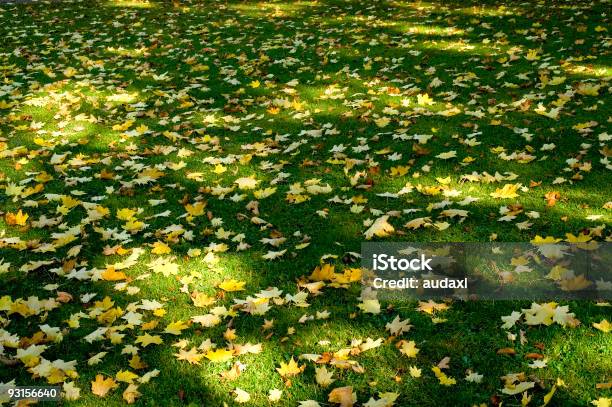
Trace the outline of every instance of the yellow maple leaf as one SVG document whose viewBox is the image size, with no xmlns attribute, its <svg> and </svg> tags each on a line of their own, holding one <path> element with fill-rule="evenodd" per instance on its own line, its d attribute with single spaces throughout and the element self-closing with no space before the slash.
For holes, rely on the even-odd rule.
<svg viewBox="0 0 612 407">
<path fill-rule="evenodd" d="M 162 255 L 170 253 L 172 251 L 170 247 L 164 243 L 160 241 L 156 241 L 153 245 L 152 244 L 153 248 L 150 253 Z"/>
<path fill-rule="evenodd" d="M 538 245 L 545 244 L 552 244 L 557 243 L 561 241 L 561 239 L 555 238 L 551 236 L 544 237 L 544 238 L 536 234 L 535 238 L 530 241 L 530 243 Z"/>
<path fill-rule="evenodd" d="M 292 356 L 288 363 L 281 362 L 280 367 L 276 369 L 282 377 L 288 377 L 295 376 L 301 373 L 305 369 L 305 365 L 299 366 Z"/>
<path fill-rule="evenodd" d="M 420 105 L 432 105 L 434 102 L 432 98 L 427 94 L 418 94 L 417 97 L 417 104 Z"/>
<path fill-rule="evenodd" d="M 129 366 L 136 370 L 145 369 L 148 365 L 142 361 L 139 355 L 135 354 L 130 360 L 129 362 Z"/>
<path fill-rule="evenodd" d="M 229 350 L 225 349 L 218 349 L 216 350 L 209 350 L 204 356 L 212 362 L 220 363 L 225 362 L 233 358 L 233 352 Z"/>
<path fill-rule="evenodd" d="M 257 199 L 264 199 L 272 195 L 276 192 L 277 188 L 269 187 L 268 188 L 260 189 L 254 191 L 253 194 Z"/>
<path fill-rule="evenodd" d="M 6 295 L 1 297 L 0 298 L 0 311 L 6 311 L 10 310 L 12 305 L 13 305 L 13 302 L 10 296 Z"/>
<path fill-rule="evenodd" d="M 139 377 L 139 376 L 133 373 L 133 372 L 121 370 L 116 375 L 116 380 L 120 382 L 128 383 L 132 383 L 133 381 Z"/>
<path fill-rule="evenodd" d="M 126 230 L 130 232 L 137 232 L 144 228 L 145 226 L 144 222 L 136 220 L 137 219 L 131 219 L 122 227 Z"/>
<path fill-rule="evenodd" d="M 592 404 L 596 407 L 611 407 L 612 405 L 612 400 L 611 398 L 603 397 L 599 397 L 598 399 L 594 400 L 591 401 L 591 405 Z"/>
<path fill-rule="evenodd" d="M 514 198 L 519 196 L 517 191 L 521 186 L 521 184 L 505 184 L 503 188 L 497 188 L 494 192 L 490 194 L 491 197 L 499 199 L 503 199 Z"/>
<path fill-rule="evenodd" d="M 422 373 L 422 370 L 419 368 L 415 366 L 410 366 L 409 369 L 409 373 L 413 378 L 417 378 L 421 377 Z"/>
<path fill-rule="evenodd" d="M 217 164 L 214 169 L 213 172 L 213 173 L 217 174 L 221 174 L 227 171 L 227 168 L 221 164 Z"/>
<path fill-rule="evenodd" d="M 555 309 L 557 308 L 557 304 L 554 302 L 540 304 L 533 302 L 530 309 L 522 309 L 525 317 L 525 322 L 529 325 L 544 325 L 548 326 L 552 324 L 555 314 Z"/>
<path fill-rule="evenodd" d="M 399 342 L 401 344 L 399 350 L 400 348 L 400 353 L 404 354 L 407 357 L 411 358 L 415 358 L 417 354 L 418 354 L 420 350 L 416 347 L 416 345 L 414 341 L 407 341 L 403 340 Z"/>
<path fill-rule="evenodd" d="M 443 372 L 441 370 L 438 366 L 434 366 L 433 368 L 432 366 L 432 372 L 433 370 L 434 374 L 441 384 L 445 386 L 450 386 L 456 384 L 456 380 L 453 378 L 448 376 Z"/>
<path fill-rule="evenodd" d="M 101 278 L 106 281 L 118 281 L 127 279 L 127 275 L 125 273 L 116 271 L 114 267 L 112 266 L 108 266 L 105 271 L 101 273 Z"/>
<path fill-rule="evenodd" d="M 541 58 L 538 55 L 538 50 L 534 49 L 529 49 L 525 57 L 526 60 L 531 61 L 537 60 Z"/>
<path fill-rule="evenodd" d="M 194 205 L 190 204 L 185 205 L 185 208 L 189 215 L 194 216 L 202 216 L 204 213 L 204 209 L 206 206 L 206 202 L 204 201 L 200 201 L 193 204 Z"/>
<path fill-rule="evenodd" d="M 612 331 L 612 323 L 610 323 L 607 319 L 603 319 L 601 322 L 592 324 L 595 328 L 605 333 L 608 333 Z"/>
<path fill-rule="evenodd" d="M 144 347 L 145 347 L 151 344 L 159 344 L 163 343 L 163 342 L 162 338 L 158 335 L 151 335 L 147 333 L 148 334 L 141 335 L 137 337 L 135 343 L 140 343 Z"/>
<path fill-rule="evenodd" d="M 374 121 L 378 127 L 383 128 L 387 126 L 390 123 L 391 119 L 385 116 L 385 117 L 378 118 L 374 120 Z"/>
<path fill-rule="evenodd" d="M 309 277 L 310 281 L 323 281 L 327 280 L 332 281 L 334 278 L 334 272 L 335 266 L 327 263 L 321 266 L 317 266 Z"/>
<path fill-rule="evenodd" d="M 345 269 L 343 274 L 334 273 L 332 282 L 340 284 L 348 284 L 352 282 L 356 282 L 361 280 L 362 276 L 362 270 L 359 268 L 353 268 L 349 269 Z"/>
<path fill-rule="evenodd" d="M 390 175 L 393 177 L 399 177 L 403 176 L 407 174 L 410 168 L 409 166 L 403 166 L 399 165 L 401 166 L 391 167 L 390 170 Z"/>
<path fill-rule="evenodd" d="M 244 290 L 244 285 L 247 283 L 244 281 L 240 281 L 233 279 L 229 279 L 231 280 L 226 280 L 219 284 L 218 287 L 225 291 L 229 292 L 240 291 Z"/>
<path fill-rule="evenodd" d="M 145 330 L 150 330 L 154 329 L 158 326 L 159 322 L 160 321 L 155 320 L 151 320 L 151 321 L 144 323 L 141 325 L 141 329 L 147 331 Z M 154 311 L 154 315 L 162 317 L 163 315 L 158 315 L 158 312 L 161 311 L 166 311 L 162 309 L 158 309 Z"/>
<path fill-rule="evenodd" d="M 117 219 L 121 220 L 128 221 L 132 219 L 136 213 L 136 210 L 135 210 L 128 208 L 123 208 L 118 210 L 117 209 L 116 215 Z"/>
<path fill-rule="evenodd" d="M 215 303 L 215 298 L 207 295 L 207 294 L 200 292 L 194 291 L 194 292 L 191 297 L 195 307 L 206 307 L 211 305 Z"/>
<path fill-rule="evenodd" d="M 104 375 L 98 374 L 95 380 L 91 382 L 91 389 L 92 393 L 100 397 L 105 397 L 111 389 L 115 389 L 118 385 L 113 378 L 104 379 Z"/>
<path fill-rule="evenodd" d="M 417 190 L 424 195 L 428 196 L 432 196 L 439 195 L 441 192 L 441 187 L 439 186 L 424 186 L 420 184 L 419 183 L 416 187 Z"/>
<path fill-rule="evenodd" d="M 62 199 L 62 204 L 67 208 L 72 208 L 80 204 L 82 202 L 70 196 L 62 196 L 61 201 Z"/>
<path fill-rule="evenodd" d="M 117 131 L 125 131 L 134 124 L 134 120 L 127 120 L 127 121 L 121 124 L 117 124 L 112 126 L 112 130 Z"/>
<path fill-rule="evenodd" d="M 176 321 L 167 325 L 165 331 L 164 329 L 164 333 L 167 333 L 175 335 L 180 335 L 182 331 L 188 328 L 188 324 L 186 322 L 182 321 Z"/>
<path fill-rule="evenodd" d="M 73 67 L 69 67 L 62 71 L 64 75 L 68 78 L 73 77 L 71 76 L 77 75 L 75 74 L 79 72 L 74 68 Z"/>
</svg>

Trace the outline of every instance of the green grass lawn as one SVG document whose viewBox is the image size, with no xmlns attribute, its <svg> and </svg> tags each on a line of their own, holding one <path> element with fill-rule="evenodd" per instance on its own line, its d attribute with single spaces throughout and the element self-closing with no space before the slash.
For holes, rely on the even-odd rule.
<svg viewBox="0 0 612 407">
<path fill-rule="evenodd" d="M 612 338 L 600 321 L 612 319 L 610 303 L 590 301 L 563 302 L 581 323 L 577 326 L 527 325 L 524 319 L 504 330 L 502 317 L 532 306 L 529 301 L 441 301 L 433 313 L 415 301 L 381 302 L 380 313 L 363 312 L 358 281 L 343 285 L 340 275 L 360 267 L 356 254 L 370 230 L 374 241 L 471 241 L 528 242 L 539 236 L 570 240 L 609 241 L 612 203 L 610 80 L 612 76 L 610 5 L 609 0 L 544 2 L 331 0 L 305 1 L 182 1 L 178 2 L 100 1 L 0 2 L 0 382 L 16 385 L 63 385 L 67 395 L 60 405 L 222 405 L 343 406 L 360 405 L 439 406 L 610 405 L 612 376 Z M 308 278 L 321 263 L 335 266 L 334 282 Z M 410 320 L 411 330 L 395 336 L 385 327 L 397 317 Z M 387 220 L 387 232 L 369 229 L 376 220 Z"/>
</svg>

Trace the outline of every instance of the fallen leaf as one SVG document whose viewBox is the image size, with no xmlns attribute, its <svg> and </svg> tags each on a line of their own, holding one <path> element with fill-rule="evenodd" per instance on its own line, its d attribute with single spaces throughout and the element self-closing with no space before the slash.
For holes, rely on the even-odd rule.
<svg viewBox="0 0 612 407">
<path fill-rule="evenodd" d="M 118 385 L 113 378 L 106 378 L 105 380 L 103 375 L 97 374 L 95 380 L 91 382 L 91 390 L 94 395 L 101 397 L 105 397 L 109 391 L 118 387 Z"/>
</svg>

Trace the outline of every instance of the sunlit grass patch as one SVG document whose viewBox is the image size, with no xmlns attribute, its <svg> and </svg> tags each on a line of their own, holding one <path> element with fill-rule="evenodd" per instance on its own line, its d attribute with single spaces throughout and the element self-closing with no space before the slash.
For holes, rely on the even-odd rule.
<svg viewBox="0 0 612 407">
<path fill-rule="evenodd" d="M 277 18 L 292 18 L 300 15 L 309 8 L 321 6 L 321 2 L 316 1 L 301 1 L 289 2 L 291 3 L 280 1 L 248 2 L 240 4 L 230 4 L 228 7 L 233 10 L 235 10 L 249 17 L 265 17 L 274 19 Z"/>
<path fill-rule="evenodd" d="M 155 2 L 151 2 L 147 0 L 111 0 L 106 3 L 108 6 L 122 8 L 145 9 L 149 9 L 159 7 Z"/>
</svg>

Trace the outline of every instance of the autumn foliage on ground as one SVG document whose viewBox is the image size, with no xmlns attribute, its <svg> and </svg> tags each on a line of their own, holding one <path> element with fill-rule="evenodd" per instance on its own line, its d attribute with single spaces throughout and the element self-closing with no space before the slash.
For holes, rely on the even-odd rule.
<svg viewBox="0 0 612 407">
<path fill-rule="evenodd" d="M 611 308 L 606 301 L 537 302 L 381 301 L 361 297 L 360 243 L 364 241 L 440 241 L 609 242 L 611 214 L 610 14 L 609 1 L 575 2 L 422 2 L 374 0 L 145 2 L 107 1 L 0 2 L 0 337 L 0 385 L 61 385 L 64 405 L 248 405 L 315 406 L 570 405 L 611 406 L 612 374 Z M 517 254 L 501 281 L 529 272 L 529 260 Z M 585 282 L 562 267 L 550 279 L 569 279 L 568 291 Z M 0 404 L 11 404 L 1 392 Z M 612 289 L 603 279 L 600 289 Z"/>
</svg>

